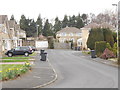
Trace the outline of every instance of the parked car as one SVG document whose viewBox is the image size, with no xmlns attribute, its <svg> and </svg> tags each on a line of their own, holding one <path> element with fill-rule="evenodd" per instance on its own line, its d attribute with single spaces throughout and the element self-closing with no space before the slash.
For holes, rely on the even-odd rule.
<svg viewBox="0 0 120 90">
<path fill-rule="evenodd" d="M 8 55 L 6 56 L 11 57 L 15 55 L 22 55 L 29 56 L 29 54 L 32 54 L 32 49 L 28 46 L 21 46 L 14 48 L 6 52 L 5 55 Z"/>
<path fill-rule="evenodd" d="M 33 51 L 37 51 L 36 47 L 32 46 L 29 47 L 31 47 Z"/>
</svg>

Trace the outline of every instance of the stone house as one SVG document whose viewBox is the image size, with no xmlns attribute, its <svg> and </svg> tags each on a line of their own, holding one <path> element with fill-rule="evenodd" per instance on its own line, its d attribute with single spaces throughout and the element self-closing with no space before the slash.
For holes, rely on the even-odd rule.
<svg viewBox="0 0 120 90">
<path fill-rule="evenodd" d="M 73 27 L 67 27 L 65 28 L 61 29 L 63 30 L 58 31 L 56 35 L 56 39 L 61 43 L 69 42 L 70 41 L 74 41 L 72 42 L 76 44 L 78 39 L 81 38 L 82 34 L 82 31 L 80 29 Z"/>
<path fill-rule="evenodd" d="M 7 15 L 0 15 L 0 57 L 2 57 L 2 51 L 3 53 L 6 49 L 7 50 L 11 49 L 11 45 L 10 34 L 9 26 L 8 19 Z"/>
<path fill-rule="evenodd" d="M 18 46 L 18 45 L 22 46 L 22 39 L 25 39 L 26 38 L 26 34 L 25 31 L 24 31 L 20 29 L 20 25 L 15 22 L 15 20 L 8 20 L 8 19 L 7 15 L 0 15 L 0 53 L 1 51 L 0 56 L 2 56 L 6 50 L 10 50 L 10 49 Z"/>
</svg>

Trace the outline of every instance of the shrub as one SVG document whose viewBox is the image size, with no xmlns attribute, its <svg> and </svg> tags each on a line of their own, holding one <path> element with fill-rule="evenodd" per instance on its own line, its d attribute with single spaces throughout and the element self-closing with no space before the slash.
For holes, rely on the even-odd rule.
<svg viewBox="0 0 120 90">
<path fill-rule="evenodd" d="M 54 38 L 51 36 L 49 36 L 48 39 L 48 48 L 50 49 L 54 49 Z"/>
<path fill-rule="evenodd" d="M 102 54 L 106 47 L 106 42 L 104 41 L 98 41 L 100 42 L 95 42 L 95 49 L 97 56 L 100 56 Z"/>
<path fill-rule="evenodd" d="M 118 56 L 117 55 L 117 43 L 114 43 L 112 51 L 113 51 L 114 55 Z"/>
<path fill-rule="evenodd" d="M 0 76 L 1 76 L 0 80 L 5 81 L 3 80 L 13 79 L 19 76 L 24 73 L 26 73 L 29 69 L 30 71 L 31 67 L 30 63 L 26 62 L 25 65 L 24 65 L 19 68 L 15 67 L 13 68 L 9 68 L 2 71 L 0 71 Z"/>
<path fill-rule="evenodd" d="M 106 43 L 106 48 L 107 48 L 112 51 L 112 48 L 110 44 L 108 43 Z"/>
<path fill-rule="evenodd" d="M 87 47 L 91 49 L 92 50 L 96 49 L 95 48 L 95 42 L 100 41 L 104 41 L 104 37 L 102 29 L 98 28 L 94 28 L 96 29 L 91 29 L 87 42 Z"/>
<path fill-rule="evenodd" d="M 111 58 L 115 58 L 115 56 L 112 51 L 111 51 L 107 48 L 106 48 L 103 53 L 100 57 L 101 58 L 106 59 Z"/>
</svg>

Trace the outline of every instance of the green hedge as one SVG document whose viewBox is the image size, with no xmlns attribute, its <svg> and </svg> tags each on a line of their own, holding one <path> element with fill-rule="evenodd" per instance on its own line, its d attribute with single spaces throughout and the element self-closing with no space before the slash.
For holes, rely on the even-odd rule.
<svg viewBox="0 0 120 90">
<path fill-rule="evenodd" d="M 100 56 L 102 54 L 106 47 L 106 42 L 104 41 L 98 41 L 100 42 L 95 42 L 95 49 L 97 56 Z"/>
</svg>

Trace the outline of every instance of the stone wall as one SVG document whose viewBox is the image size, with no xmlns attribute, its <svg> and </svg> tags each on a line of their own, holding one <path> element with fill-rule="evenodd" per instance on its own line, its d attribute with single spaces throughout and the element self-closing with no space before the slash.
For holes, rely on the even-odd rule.
<svg viewBox="0 0 120 90">
<path fill-rule="evenodd" d="M 71 43 L 62 43 L 54 42 L 54 49 L 71 49 Z"/>
</svg>

